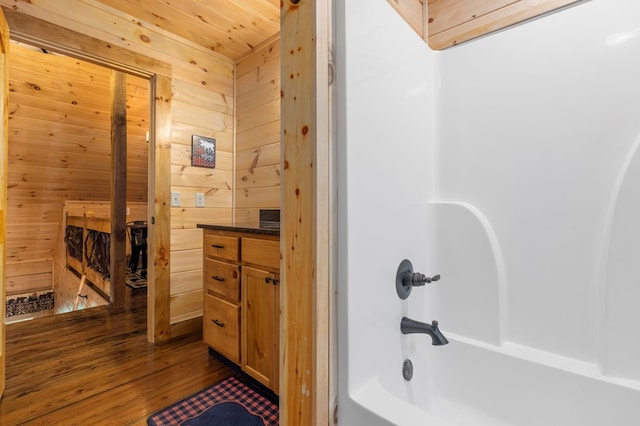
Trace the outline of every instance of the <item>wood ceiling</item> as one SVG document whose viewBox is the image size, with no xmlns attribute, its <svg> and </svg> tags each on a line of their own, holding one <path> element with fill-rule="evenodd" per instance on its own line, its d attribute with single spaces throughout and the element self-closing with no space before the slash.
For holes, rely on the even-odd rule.
<svg viewBox="0 0 640 426">
<path fill-rule="evenodd" d="M 425 0 L 386 0 L 429 45 L 433 49 L 438 50 L 453 46 L 510 26 L 554 10 L 565 7 L 584 0 L 482 0 L 428 0 L 428 4 Z"/>
<path fill-rule="evenodd" d="M 241 57 L 280 31 L 280 0 L 97 0 L 103 4 L 125 13 L 138 20 L 152 25 L 235 60 Z"/>
</svg>

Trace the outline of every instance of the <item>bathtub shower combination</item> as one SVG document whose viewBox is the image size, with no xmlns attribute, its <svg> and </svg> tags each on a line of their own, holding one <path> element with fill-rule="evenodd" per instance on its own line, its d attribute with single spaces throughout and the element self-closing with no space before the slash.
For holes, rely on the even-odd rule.
<svg viewBox="0 0 640 426">
<path fill-rule="evenodd" d="M 556 425 L 561 426 L 640 425 L 640 101 L 640 3 L 635 0 L 589 0 L 444 51 L 431 51 L 384 0 L 351 0 L 336 7 L 338 170 L 338 347 L 340 424 L 350 425 Z"/>
</svg>

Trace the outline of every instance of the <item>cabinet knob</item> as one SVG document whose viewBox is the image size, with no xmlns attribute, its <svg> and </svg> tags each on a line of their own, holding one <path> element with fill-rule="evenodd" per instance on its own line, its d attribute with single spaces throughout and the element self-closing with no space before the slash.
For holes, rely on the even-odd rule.
<svg viewBox="0 0 640 426">
<path fill-rule="evenodd" d="M 226 247 L 224 245 L 214 244 L 212 244 L 213 249 L 214 248 L 223 249 Z"/>
<path fill-rule="evenodd" d="M 272 285 L 277 285 L 279 283 L 279 279 L 269 277 L 265 277 L 265 283 L 269 284 L 270 283 L 274 284 Z"/>
<path fill-rule="evenodd" d="M 212 322 L 216 325 L 222 328 L 225 327 L 225 323 L 220 321 L 216 319 L 212 319 Z"/>
<path fill-rule="evenodd" d="M 213 279 L 220 282 L 224 282 L 225 280 L 224 278 L 216 275 L 215 275 L 211 277 L 213 278 L 211 279 Z"/>
</svg>

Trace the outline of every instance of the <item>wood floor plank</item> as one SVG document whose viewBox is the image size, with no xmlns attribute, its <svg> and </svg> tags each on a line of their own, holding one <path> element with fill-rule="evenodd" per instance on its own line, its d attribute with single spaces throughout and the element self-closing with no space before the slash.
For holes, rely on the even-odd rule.
<svg viewBox="0 0 640 426">
<path fill-rule="evenodd" d="M 201 356 L 197 359 L 191 358 L 178 365 L 174 365 L 170 368 L 124 383 L 116 388 L 117 392 L 103 392 L 91 398 L 86 398 L 72 405 L 74 414 L 73 421 L 83 425 L 92 424 L 112 424 L 117 417 L 118 424 L 127 424 L 141 420 L 146 421 L 148 414 L 145 408 L 149 403 L 163 408 L 228 376 L 227 366 L 215 365 L 209 365 Z M 41 417 L 37 421 L 42 421 L 46 424 L 62 424 L 68 419 L 69 406 Z M 198 372 L 199 380 L 194 380 L 192 374 Z M 98 412 L 94 409 L 96 405 L 102 408 Z M 162 389 L 162 394 L 156 391 Z"/>
<path fill-rule="evenodd" d="M 149 344 L 146 339 L 146 293 L 127 289 L 126 308 L 118 313 L 111 312 L 108 307 L 101 307 L 18 323 L 8 324 L 6 328 L 7 380 L 5 395 L 0 401 L 0 425 L 43 424 L 85 425 L 90 424 L 143 425 L 150 414 L 202 389 L 230 376 L 241 374 L 234 366 L 217 357 L 211 356 L 202 340 L 201 330 L 158 345 Z"/>
</svg>

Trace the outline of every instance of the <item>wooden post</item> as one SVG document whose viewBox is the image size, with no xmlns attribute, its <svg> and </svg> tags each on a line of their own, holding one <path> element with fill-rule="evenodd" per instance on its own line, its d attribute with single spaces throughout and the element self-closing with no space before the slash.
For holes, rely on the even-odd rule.
<svg viewBox="0 0 640 426">
<path fill-rule="evenodd" d="M 281 3 L 282 112 L 282 135 L 283 179 L 282 194 L 284 218 L 282 226 L 281 251 L 283 258 L 281 296 L 282 317 L 281 352 L 281 423 L 294 425 L 329 425 L 329 397 L 329 233 L 328 229 L 329 213 L 329 69 L 328 26 L 329 0 L 286 0 Z"/>
<path fill-rule="evenodd" d="M 119 71 L 111 71 L 111 92 L 112 96 L 111 121 L 111 152 L 112 156 L 111 213 L 110 260 L 110 292 L 111 306 L 116 309 L 124 307 L 125 296 L 126 252 L 126 198 L 127 176 L 127 125 L 126 102 L 126 75 Z"/>
<path fill-rule="evenodd" d="M 152 342 L 167 340 L 170 336 L 170 233 L 171 211 L 170 203 L 171 181 L 171 145 L 170 141 L 171 125 L 171 101 L 172 95 L 171 78 L 158 75 L 151 80 L 152 90 L 152 117 L 155 117 L 153 123 L 150 143 L 155 144 L 155 149 L 151 150 L 149 173 L 150 186 L 155 191 L 150 191 L 148 204 L 151 220 L 149 225 L 148 246 L 148 252 L 152 258 L 148 271 L 148 281 L 155 284 L 148 287 L 148 340 Z"/>
</svg>

